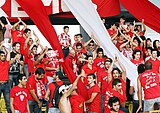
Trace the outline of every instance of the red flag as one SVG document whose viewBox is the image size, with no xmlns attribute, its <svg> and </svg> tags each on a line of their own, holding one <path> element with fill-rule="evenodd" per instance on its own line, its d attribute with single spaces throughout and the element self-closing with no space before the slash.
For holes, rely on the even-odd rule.
<svg viewBox="0 0 160 113">
<path fill-rule="evenodd" d="M 149 27 L 156 31 L 160 33 L 160 26 L 159 28 L 160 22 L 160 9 L 153 4 L 147 0 L 120 0 L 120 4 L 121 2 L 123 6 L 136 18 L 140 21 L 142 21 L 143 18 L 145 20 L 145 24 Z"/>
<path fill-rule="evenodd" d="M 102 17 L 106 17 L 118 15 L 120 14 L 120 7 L 119 0 L 93 0 L 91 1 L 97 5 L 97 10 L 100 16 Z"/>
<path fill-rule="evenodd" d="M 23 9 L 27 13 L 34 23 L 50 44 L 54 50 L 58 50 L 60 54 L 59 55 L 59 59 L 63 58 L 62 50 L 56 33 L 55 30 L 49 20 L 47 13 L 43 4 L 41 0 L 31 0 L 33 1 L 27 0 L 16 0 Z M 63 68 L 69 79 L 71 83 L 75 80 L 76 76 L 73 72 L 72 70 L 66 62 L 62 63 Z M 80 94 L 86 99 L 87 97 L 87 90 L 83 83 L 80 81 L 79 80 L 78 87 L 77 85 Z"/>
</svg>

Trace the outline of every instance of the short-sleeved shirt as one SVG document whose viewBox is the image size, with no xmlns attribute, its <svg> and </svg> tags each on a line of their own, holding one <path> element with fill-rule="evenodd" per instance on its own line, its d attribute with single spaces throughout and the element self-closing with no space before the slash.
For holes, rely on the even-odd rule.
<svg viewBox="0 0 160 113">
<path fill-rule="evenodd" d="M 16 86 L 12 88 L 10 92 L 10 98 L 13 98 L 14 100 L 13 105 L 15 110 L 19 110 L 21 113 L 25 113 L 28 112 L 27 107 L 27 102 L 29 93 L 27 89 L 26 88 L 22 88 L 18 86 Z"/>
<path fill-rule="evenodd" d="M 46 91 L 45 86 L 41 80 L 38 80 L 36 79 L 34 74 L 30 76 L 29 76 L 26 87 L 28 90 L 34 90 L 37 97 L 40 99 L 44 98 L 44 97 L 46 93 Z M 30 93 L 29 94 L 29 100 L 34 100 L 34 99 Z"/>
<path fill-rule="evenodd" d="M 93 64 L 97 69 L 98 72 L 99 70 L 104 68 L 104 64 L 105 58 L 98 58 L 98 57 L 94 59 L 94 64 Z"/>
<path fill-rule="evenodd" d="M 20 30 L 11 30 L 12 40 L 12 44 L 15 42 L 19 42 L 20 44 L 20 38 L 22 38 L 24 33 L 24 32 L 23 28 L 22 30 L 18 31 Z"/>
<path fill-rule="evenodd" d="M 151 57 L 147 62 L 151 62 L 152 64 L 152 71 L 159 73 L 160 73 L 159 71 L 160 65 L 160 61 L 157 57 L 154 61 Z"/>
<path fill-rule="evenodd" d="M 144 91 L 144 99 L 147 100 L 156 98 L 160 97 L 160 89 L 159 91 L 160 87 L 159 82 L 159 77 L 158 73 L 156 73 L 150 70 L 146 70 L 145 72 L 139 75 L 139 79 Z"/>
<path fill-rule="evenodd" d="M 104 79 L 107 75 L 108 77 L 108 71 L 107 73 L 105 69 L 101 69 L 100 72 L 97 73 L 98 82 L 101 82 L 101 93 L 104 94 L 105 94 L 105 92 L 108 86 L 107 82 L 107 78 L 105 79 Z"/>
<path fill-rule="evenodd" d="M 11 65 L 10 63 L 9 74 L 15 74 L 13 75 L 18 74 L 20 73 L 20 65 L 19 61 L 15 60 Z M 11 61 L 14 57 L 15 59 L 15 56 L 18 54 L 14 52 L 12 52 L 10 53 L 11 57 Z M 23 55 L 21 53 L 20 60 L 21 61 L 25 61 L 23 59 Z"/>
<path fill-rule="evenodd" d="M 89 111 L 92 112 L 102 113 L 101 112 L 101 102 L 100 89 L 98 85 L 96 83 L 95 85 L 91 87 L 88 91 L 88 95 L 90 99 L 93 92 L 94 93 L 98 93 L 91 103 L 90 103 L 89 107 Z"/>
<path fill-rule="evenodd" d="M 28 61 L 28 72 L 30 73 L 34 73 L 35 68 L 34 67 L 34 63 L 35 59 L 34 61 L 34 55 L 31 53 L 28 57 L 27 55 Z"/>
<path fill-rule="evenodd" d="M 5 60 L 3 63 L 0 59 L 0 81 L 7 81 L 8 79 L 8 72 L 9 66 L 9 62 Z"/>
<path fill-rule="evenodd" d="M 140 59 L 141 60 L 137 60 L 131 59 L 131 62 L 137 66 L 139 66 L 139 65 L 144 63 L 144 61 Z"/>
<path fill-rule="evenodd" d="M 61 33 L 58 37 L 59 40 L 61 45 L 65 45 L 64 46 L 67 47 L 72 44 L 71 43 L 70 35 L 69 35 L 65 33 Z M 61 48 L 63 49 L 64 47 Z"/>
</svg>

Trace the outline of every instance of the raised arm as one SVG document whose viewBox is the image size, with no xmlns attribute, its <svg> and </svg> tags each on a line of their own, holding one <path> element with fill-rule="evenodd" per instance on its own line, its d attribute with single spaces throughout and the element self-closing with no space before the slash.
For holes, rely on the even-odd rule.
<svg viewBox="0 0 160 113">
<path fill-rule="evenodd" d="M 18 18 L 18 19 L 23 25 L 24 26 L 23 29 L 24 31 L 27 27 L 27 25 L 20 19 L 22 18 Z"/>
<path fill-rule="evenodd" d="M 124 66 L 120 61 L 117 56 L 117 60 L 119 65 L 122 70 L 122 78 L 126 83 L 126 70 Z"/>
</svg>

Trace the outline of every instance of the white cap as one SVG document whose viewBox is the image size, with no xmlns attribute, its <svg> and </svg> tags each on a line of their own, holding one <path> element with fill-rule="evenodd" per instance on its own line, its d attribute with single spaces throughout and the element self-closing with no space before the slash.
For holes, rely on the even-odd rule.
<svg viewBox="0 0 160 113">
<path fill-rule="evenodd" d="M 72 85 L 73 84 L 69 85 L 64 85 L 60 86 L 59 91 L 60 94 L 62 91 L 62 90 L 69 89 Z"/>
</svg>

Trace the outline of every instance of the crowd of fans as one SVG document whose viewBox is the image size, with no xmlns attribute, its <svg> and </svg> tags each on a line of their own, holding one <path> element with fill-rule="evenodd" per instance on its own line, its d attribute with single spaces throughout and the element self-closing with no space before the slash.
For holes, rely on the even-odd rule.
<svg viewBox="0 0 160 113">
<path fill-rule="evenodd" d="M 68 25 L 63 28 L 64 32 L 57 36 L 62 47 L 64 58 L 77 77 L 71 86 L 64 84 L 63 78 L 67 76 L 60 63 L 64 61 L 59 59 L 59 54 L 57 50 L 43 46 L 35 32 L 33 30 L 34 40 L 31 31 L 23 21 L 19 17 L 17 21 L 12 27 L 6 17 L 0 17 L 0 94 L 3 93 L 6 105 L 7 113 L 42 113 L 42 106 L 46 108 L 46 112 L 51 113 L 84 113 L 82 112 L 91 113 L 129 113 L 129 110 L 125 106 L 126 101 L 131 99 L 133 102 L 133 113 L 144 111 L 149 111 L 153 109 L 160 109 L 155 105 L 159 106 L 160 100 L 160 85 L 159 87 L 160 63 L 159 57 L 160 53 L 160 44 L 159 40 L 155 40 L 152 42 L 151 38 L 145 37 L 146 27 L 142 19 L 142 25 L 136 25 L 136 21 L 126 24 L 125 20 L 125 16 L 121 16 L 119 23 L 110 23 L 110 28 L 105 31 L 109 33 L 110 38 L 120 52 L 134 64 L 137 66 L 138 75 L 138 80 L 129 80 L 126 75 L 126 70 L 116 54 L 114 60 L 105 55 L 103 49 L 96 39 L 93 33 L 89 41 L 83 42 L 82 39 L 84 38 L 82 34 L 74 34 L 74 44 L 71 43 L 71 38 L 69 34 L 69 29 Z M 78 81 L 82 81 L 88 92 L 88 98 L 84 99 L 77 91 L 77 85 Z M 41 51 L 38 53 L 36 48 L 41 48 Z M 115 62 L 119 65 L 120 69 L 115 66 Z M 20 29 L 20 24 L 23 24 L 23 29 Z"/>
</svg>

